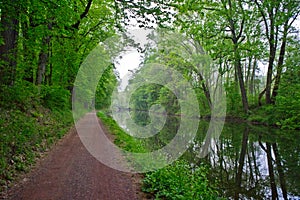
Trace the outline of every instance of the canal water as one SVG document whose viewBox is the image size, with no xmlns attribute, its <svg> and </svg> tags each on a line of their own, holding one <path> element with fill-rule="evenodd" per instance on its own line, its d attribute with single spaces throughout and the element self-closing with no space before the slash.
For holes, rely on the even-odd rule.
<svg viewBox="0 0 300 200">
<path fill-rule="evenodd" d="M 261 126 L 255 126 L 244 123 L 225 123 L 223 128 L 221 134 L 208 133 L 209 124 L 206 122 L 201 122 L 200 124 L 197 138 L 190 149 L 186 152 L 183 158 L 189 160 L 192 165 L 198 165 L 205 162 L 210 168 L 210 178 L 218 182 L 219 193 L 230 199 L 289 199 L 300 200 L 300 132 L 283 130 Z M 220 131 L 217 127 L 216 131 Z"/>
</svg>

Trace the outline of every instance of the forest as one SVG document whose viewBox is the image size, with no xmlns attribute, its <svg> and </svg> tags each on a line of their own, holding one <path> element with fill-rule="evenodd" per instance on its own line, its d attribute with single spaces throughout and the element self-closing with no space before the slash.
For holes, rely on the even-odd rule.
<svg viewBox="0 0 300 200">
<path fill-rule="evenodd" d="M 269 132 L 276 142 L 284 135 L 295 145 L 295 151 L 299 153 L 299 146 L 294 138 L 299 138 L 300 120 L 300 33 L 300 2 L 293 0 L 193 0 L 155 0 L 151 1 L 109 0 L 14 0 L 6 1 L 0 0 L 0 179 L 1 191 L 13 181 L 19 172 L 27 172 L 40 156 L 68 132 L 74 123 L 72 113 L 72 98 L 82 92 L 74 89 L 79 85 L 89 84 L 89 74 L 79 74 L 80 68 L 94 48 L 113 37 L 128 34 L 128 27 L 153 30 L 153 34 L 148 36 L 157 48 L 143 47 L 129 39 L 128 43 L 144 55 L 139 68 L 132 73 L 130 85 L 143 81 L 143 73 L 152 74 L 144 66 L 154 62 L 177 71 L 191 86 L 196 95 L 196 103 L 202 119 L 209 120 L 218 109 L 215 92 L 220 90 L 226 99 L 226 112 L 222 110 L 222 117 L 226 117 L 226 122 L 230 122 L 247 123 L 253 126 L 257 125 L 274 130 Z M 145 174 L 144 191 L 163 199 L 212 199 L 225 196 L 240 197 L 235 191 L 226 190 L 225 194 L 218 190 L 225 175 L 230 179 L 230 172 L 221 171 L 215 172 L 222 180 L 218 182 L 212 181 L 215 177 L 209 177 L 209 170 L 212 166 L 207 156 L 205 161 L 193 160 L 199 166 L 190 174 L 190 167 L 186 162 L 191 160 L 191 154 L 184 154 L 178 162 L 159 171 Z M 137 89 L 130 99 L 131 118 L 139 125 L 146 126 L 152 120 L 147 112 L 153 105 L 160 104 L 164 106 L 167 114 L 166 124 L 158 135 L 145 141 L 124 138 L 128 145 L 128 150 L 145 149 L 156 149 L 168 143 L 178 128 L 180 112 L 180 104 L 173 92 L 166 87 L 156 84 L 149 84 Z M 272 199 L 278 198 L 275 182 L 280 183 L 284 200 L 291 194 L 299 197 L 300 189 L 290 174 L 284 180 L 283 176 L 284 166 L 277 160 L 281 157 L 291 161 L 290 154 L 281 149 L 287 148 L 283 142 L 277 146 L 265 135 L 254 135 L 259 132 L 243 126 L 244 133 L 232 143 L 239 157 L 235 158 L 237 174 L 234 182 L 241 188 L 243 165 L 247 151 L 242 147 L 249 139 L 253 150 L 257 140 L 268 156 L 269 172 L 272 164 L 276 163 L 278 172 L 270 176 Z M 102 75 L 97 84 L 96 91 L 83 90 L 88 99 L 79 99 L 73 107 L 84 113 L 93 109 L 100 110 L 99 116 L 108 127 L 115 123 L 110 117 L 111 96 L 120 79 L 116 66 L 114 55 L 103 67 Z M 179 33 L 183 38 L 167 39 L 158 36 L 170 33 Z M 225 147 L 227 139 L 234 132 L 229 124 L 222 143 Z M 164 186 L 176 182 L 184 181 L 182 190 L 178 190 L 181 184 L 168 188 Z M 75 82 L 78 75 L 84 75 L 85 82 Z M 295 170 L 299 169 L 299 163 L 292 166 Z M 289 190 L 293 182 L 297 188 Z M 176 79 L 176 83 L 181 85 L 181 79 Z M 206 124 L 198 128 L 208 129 Z M 179 178 L 173 179 L 175 174 L 179 174 Z M 204 139 L 200 132 L 197 137 Z M 274 154 L 276 159 L 269 158 Z M 123 50 L 119 50 L 117 54 L 121 54 Z M 200 65 L 205 67 L 199 71 Z M 260 141 L 266 141 L 265 146 Z M 260 196 L 259 191 L 254 195 Z M 255 132 L 253 137 L 250 132 Z M 293 176 L 299 177 L 299 173 Z"/>
</svg>

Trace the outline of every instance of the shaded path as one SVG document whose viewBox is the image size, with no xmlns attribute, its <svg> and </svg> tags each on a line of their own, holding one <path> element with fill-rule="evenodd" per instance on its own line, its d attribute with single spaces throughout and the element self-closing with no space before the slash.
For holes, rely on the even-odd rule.
<svg viewBox="0 0 300 200">
<path fill-rule="evenodd" d="M 65 200 L 75 199 L 82 200 L 87 199 L 92 200 L 96 199 L 103 200 L 130 200 L 139 199 L 137 193 L 138 189 L 135 183 L 136 180 L 132 174 L 121 172 L 110 168 L 102 164 L 89 154 L 81 142 L 75 130 L 72 130 L 58 145 L 53 148 L 47 156 L 40 162 L 39 166 L 24 178 L 23 181 L 14 187 L 9 191 L 9 199 L 31 199 L 29 200 L 40 199 L 46 200 L 49 199 L 58 200 L 67 199 Z M 86 115 L 82 120 L 88 122 L 90 121 L 90 115 Z M 89 126 L 92 132 L 94 124 L 89 123 Z M 103 132 L 99 134 L 104 134 Z"/>
</svg>

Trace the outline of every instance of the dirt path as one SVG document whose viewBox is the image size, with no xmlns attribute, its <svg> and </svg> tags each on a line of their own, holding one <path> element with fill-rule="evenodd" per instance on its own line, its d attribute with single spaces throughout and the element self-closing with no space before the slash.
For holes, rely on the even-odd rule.
<svg viewBox="0 0 300 200">
<path fill-rule="evenodd" d="M 81 142 L 79 137 L 74 129 L 57 145 L 53 148 L 45 158 L 41 160 L 37 168 L 30 173 L 19 183 L 8 192 L 8 199 L 49 200 L 61 200 L 65 199 L 68 200 L 75 199 L 82 200 L 86 199 L 91 200 L 97 199 L 102 200 L 127 200 L 141 199 L 138 194 L 137 178 L 131 174 L 118 171 L 104 165 L 90 155 Z M 83 119 L 83 121 L 90 121 L 90 115 L 86 115 Z M 89 126 L 92 132 L 94 125 L 90 123 Z M 104 134 L 103 132 L 99 134 Z"/>
</svg>

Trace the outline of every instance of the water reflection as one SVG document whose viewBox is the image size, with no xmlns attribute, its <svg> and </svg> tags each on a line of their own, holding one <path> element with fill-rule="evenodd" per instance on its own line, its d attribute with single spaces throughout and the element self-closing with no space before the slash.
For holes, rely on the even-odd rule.
<svg viewBox="0 0 300 200">
<path fill-rule="evenodd" d="M 216 120 L 208 122 L 202 120 L 198 127 L 198 132 L 194 141 L 191 142 L 191 146 L 182 157 L 190 162 L 194 166 L 204 163 L 210 166 L 210 179 L 217 180 L 219 191 L 221 195 L 230 199 L 281 199 L 300 200 L 300 135 L 299 131 L 286 131 L 260 126 L 255 126 L 246 124 L 230 123 L 225 123 L 224 128 L 222 120 Z M 180 122 L 185 119 L 172 115 L 166 117 L 166 122 L 161 130 L 152 137 L 146 138 L 142 138 L 146 146 L 150 151 L 154 151 L 163 147 L 173 139 L 178 131 Z M 187 124 L 194 123 L 193 118 L 189 118 Z M 127 118 L 121 118 L 130 126 L 126 121 Z"/>
<path fill-rule="evenodd" d="M 220 192 L 222 194 L 230 199 L 300 199 L 300 146 L 298 142 L 300 138 L 299 132 L 285 131 L 263 127 L 257 127 L 244 124 L 226 124 L 221 135 L 217 141 L 214 137 L 207 137 L 207 123 L 202 122 L 200 126 L 197 141 L 183 157 L 195 164 L 205 163 L 211 166 L 211 178 L 218 179 Z M 198 144 L 209 144 L 211 152 L 204 158 L 200 157 L 201 152 L 197 147 L 202 146 Z"/>
</svg>

